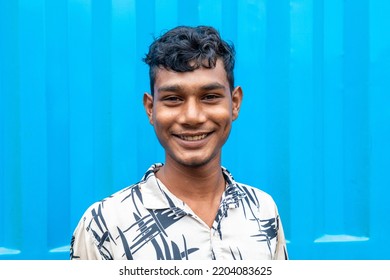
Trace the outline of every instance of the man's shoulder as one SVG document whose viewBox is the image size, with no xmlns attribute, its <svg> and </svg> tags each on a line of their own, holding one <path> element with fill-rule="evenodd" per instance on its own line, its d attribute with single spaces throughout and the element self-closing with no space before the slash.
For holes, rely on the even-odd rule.
<svg viewBox="0 0 390 280">
<path fill-rule="evenodd" d="M 143 182 L 138 182 L 123 188 L 115 192 L 109 196 L 101 200 L 102 203 L 106 203 L 106 204 L 110 203 L 114 203 L 123 202 L 130 198 L 134 197 L 140 197 L 140 184 Z"/>
<path fill-rule="evenodd" d="M 92 204 L 88 207 L 86 211 L 85 216 L 92 215 L 103 212 L 106 213 L 118 213 L 125 210 L 125 211 L 138 210 L 143 207 L 143 203 L 146 189 L 152 187 L 154 182 L 153 178 L 155 169 L 160 167 L 163 164 L 157 163 L 151 166 L 145 173 L 141 179 L 137 182 L 120 189 L 108 196 Z"/>
<path fill-rule="evenodd" d="M 123 188 L 104 198 L 93 203 L 89 206 L 85 212 L 85 216 L 93 216 L 103 212 L 113 212 L 120 211 L 121 208 L 128 205 L 127 201 L 141 201 L 141 197 L 139 185 L 139 182 L 132 185 Z"/>
</svg>

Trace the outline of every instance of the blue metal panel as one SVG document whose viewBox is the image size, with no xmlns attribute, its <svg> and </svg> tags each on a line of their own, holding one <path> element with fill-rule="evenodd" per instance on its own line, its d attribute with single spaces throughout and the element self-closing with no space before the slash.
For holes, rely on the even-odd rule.
<svg viewBox="0 0 390 280">
<path fill-rule="evenodd" d="M 236 82 L 244 88 L 244 101 L 241 114 L 224 149 L 223 163 L 239 181 L 254 185 L 270 193 L 278 204 L 289 243 L 288 248 L 291 259 L 389 259 L 390 243 L 385 239 L 390 229 L 389 211 L 390 179 L 388 175 L 390 166 L 390 17 L 390 2 L 377 0 L 281 0 L 277 1 L 255 0 L 210 1 L 152 0 L 145 1 L 129 0 L 60 0 L 56 1 L 0 0 L 0 259 L 67 259 L 70 237 L 81 215 L 90 204 L 138 180 L 151 163 L 164 160 L 164 154 L 145 115 L 142 104 L 142 93 L 149 90 L 148 70 L 141 60 L 154 36 L 177 25 L 212 25 L 219 29 L 224 37 L 234 42 L 237 50 Z"/>
</svg>

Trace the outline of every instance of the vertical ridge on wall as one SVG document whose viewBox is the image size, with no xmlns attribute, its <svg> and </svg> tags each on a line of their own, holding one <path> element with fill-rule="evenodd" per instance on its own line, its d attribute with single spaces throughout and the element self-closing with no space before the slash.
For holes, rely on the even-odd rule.
<svg viewBox="0 0 390 280">
<path fill-rule="evenodd" d="M 93 152 L 94 144 L 94 109 L 93 107 L 95 100 L 92 90 L 92 29 L 92 20 L 91 1 L 77 1 L 73 0 L 68 3 L 68 43 L 67 47 L 68 55 L 68 71 L 69 79 L 68 83 L 69 93 L 69 122 L 70 126 L 69 137 L 70 168 L 71 214 L 72 217 L 79 216 L 85 209 L 85 204 L 92 203 L 95 190 L 94 188 L 95 184 L 93 168 L 94 164 L 94 156 Z"/>
<path fill-rule="evenodd" d="M 325 81 L 325 38 L 325 22 L 324 7 L 325 5 L 323 0 L 316 1 L 313 1 L 312 10 L 313 8 L 313 30 L 312 34 L 313 46 L 313 53 L 312 51 L 313 63 L 312 67 L 313 75 L 313 96 L 314 104 L 313 108 L 314 114 L 314 121 L 316 124 L 313 131 L 314 135 L 314 142 L 313 146 L 316 151 L 313 160 L 313 166 L 317 167 L 314 172 L 313 186 L 315 186 L 313 195 L 314 211 L 317 215 L 322 216 L 324 212 L 324 202 L 323 197 L 325 185 L 325 172 L 324 163 L 326 158 L 325 149 L 325 111 L 326 109 L 324 105 L 325 99 L 324 89 Z M 319 217 L 317 220 L 317 224 L 313 231 L 311 239 L 315 239 L 321 226 L 323 231 L 323 217 Z"/>
<path fill-rule="evenodd" d="M 254 184 L 254 181 L 250 182 L 244 178 L 254 172 L 261 172 L 266 167 L 266 160 L 263 153 L 260 149 L 266 141 L 266 135 L 256 132 L 253 128 L 250 130 L 257 137 L 249 137 L 248 133 L 249 131 L 239 125 L 245 121 L 256 122 L 260 129 L 265 128 L 265 111 L 263 107 L 264 102 L 258 102 L 265 97 L 265 81 L 264 74 L 266 70 L 265 61 L 266 47 L 264 37 L 265 39 L 266 22 L 264 17 L 266 16 L 264 1 L 246 3 L 238 1 L 230 9 L 230 14 L 234 14 L 236 26 L 229 27 L 234 30 L 231 34 L 226 30 L 225 36 L 234 43 L 236 51 L 235 84 L 242 87 L 243 93 L 243 99 L 238 119 L 233 124 L 231 134 L 225 147 L 225 151 L 230 150 L 242 151 L 242 138 L 245 138 L 247 145 L 253 147 L 252 155 L 256 160 L 256 165 L 247 164 L 247 159 L 244 153 L 239 152 L 235 153 L 224 152 L 223 160 L 225 165 L 230 167 L 230 171 L 235 174 L 236 178 L 240 178 L 248 183 Z M 236 162 L 238 166 L 246 166 L 246 169 L 236 168 L 228 162 Z M 256 79 L 256 86 L 251 81 L 251 79 Z M 253 99 L 248 98 L 252 92 Z M 247 30 L 247 32 L 240 32 L 240 30 Z M 259 50 L 252 53 L 253 49 Z M 253 117 L 250 120 L 251 112 Z M 265 183 L 261 180 L 261 184 Z"/>
<path fill-rule="evenodd" d="M 92 82 L 93 118 L 94 122 L 93 131 L 93 146 L 94 164 L 93 168 L 95 184 L 95 190 L 97 197 L 104 197 L 108 195 L 107 191 L 113 192 L 112 183 L 112 141 L 111 134 L 105 132 L 112 131 L 112 97 L 111 60 L 112 30 L 111 26 L 112 18 L 112 8 L 110 2 L 98 1 L 91 2 L 91 10 L 92 16 L 91 20 L 92 33 L 91 42 L 92 70 L 91 74 Z"/>
<path fill-rule="evenodd" d="M 19 30 L 19 56 L 20 62 L 19 79 L 20 107 L 20 131 L 21 143 L 20 147 L 21 155 L 21 202 L 20 206 L 22 213 L 21 219 L 22 225 L 22 253 L 28 256 L 47 246 L 47 231 L 42 229 L 47 229 L 47 199 L 48 183 L 47 178 L 48 174 L 47 149 L 47 98 L 45 81 L 46 77 L 46 69 L 45 24 L 44 20 L 45 8 L 44 1 L 37 1 L 19 0 L 20 21 Z"/>
<path fill-rule="evenodd" d="M 369 1 L 369 20 L 370 32 L 369 37 L 370 55 L 370 59 L 369 63 L 370 67 L 368 104 L 369 118 L 369 151 L 370 159 L 369 202 L 371 206 L 369 210 L 370 224 L 370 237 L 375 243 L 377 248 L 381 248 L 382 244 L 388 244 L 388 233 L 384 229 L 389 211 L 388 192 L 390 184 L 389 168 L 390 164 L 390 111 L 389 107 L 390 95 L 389 91 L 390 85 L 390 33 L 386 31 L 390 25 L 390 2 L 386 1 Z M 388 256 L 389 248 L 385 246 L 384 250 Z M 371 254 L 373 258 L 377 258 L 376 252 Z"/>
<path fill-rule="evenodd" d="M 22 215 L 20 207 L 21 203 L 21 168 L 20 159 L 21 155 L 20 148 L 21 143 L 20 130 L 20 107 L 19 78 L 18 73 L 20 68 L 19 63 L 19 37 L 18 30 L 19 22 L 18 3 L 13 1 L 0 2 L 0 38 L 6 38 L 6 40 L 0 39 L 0 190 L 0 254 L 14 255 L 20 253 L 22 238 Z"/>
<path fill-rule="evenodd" d="M 344 26 L 343 20 L 344 6 L 342 2 L 335 0 L 323 1 L 324 25 L 324 96 L 323 100 L 324 112 L 324 148 L 323 152 L 324 160 L 323 164 L 324 168 L 324 177 L 323 188 L 319 194 L 319 200 L 322 200 L 321 207 L 318 212 L 321 222 L 318 226 L 316 233 L 316 239 L 321 238 L 321 235 L 328 234 L 337 234 L 342 226 L 342 221 L 339 219 L 335 219 L 335 213 L 342 213 L 342 194 L 339 190 L 343 188 L 343 144 L 342 139 L 343 127 L 342 123 L 343 113 L 343 75 L 342 70 L 344 50 L 343 34 Z M 333 211 L 327 211 L 330 206 Z"/>
<path fill-rule="evenodd" d="M 263 108 L 264 128 L 261 129 L 261 133 L 265 134 L 265 146 L 261 153 L 266 161 L 264 172 L 262 176 L 267 179 L 265 188 L 277 200 L 281 213 L 288 213 L 287 209 L 291 207 L 290 169 L 289 139 L 290 135 L 290 126 L 289 121 L 290 109 L 289 105 L 291 101 L 290 94 L 290 76 L 289 69 L 290 65 L 291 51 L 290 47 L 292 22 L 290 17 L 291 9 L 291 3 L 287 0 L 281 1 L 267 1 L 265 6 L 267 13 L 266 19 L 265 42 L 265 54 L 264 61 L 265 65 L 264 78 L 264 97 L 261 101 Z M 290 222 L 291 220 L 288 215 L 283 221 L 286 230 L 286 234 L 290 235 L 291 226 Z M 285 203 L 279 203 L 282 199 Z M 256 88 L 251 89 L 256 92 Z"/>
<path fill-rule="evenodd" d="M 110 76 L 112 80 L 111 112 L 112 120 L 111 126 L 112 126 L 111 140 L 113 144 L 112 151 L 112 166 L 113 178 L 112 187 L 118 188 L 127 186 L 131 180 L 138 177 L 139 171 L 135 166 L 138 166 L 137 150 L 133 147 L 138 147 L 139 143 L 134 131 L 138 120 L 134 116 L 138 111 L 136 109 L 141 100 L 141 94 L 136 91 L 137 70 L 134 62 L 138 59 L 136 51 L 136 46 L 137 42 L 136 35 L 137 33 L 135 1 L 126 1 L 116 0 L 112 2 L 112 27 L 111 65 L 112 72 Z"/>
<path fill-rule="evenodd" d="M 351 235 L 362 236 L 367 236 L 369 223 L 368 206 L 369 190 L 368 186 L 369 174 L 368 137 L 368 92 L 369 70 L 369 20 L 368 15 L 369 11 L 368 0 L 357 1 L 345 1 L 344 12 L 344 44 L 345 52 L 343 70 L 344 85 L 343 114 L 343 148 L 344 196 L 343 202 L 344 212 L 344 226 L 341 232 L 346 232 Z"/>
<path fill-rule="evenodd" d="M 320 124 L 316 123 L 316 112 L 314 111 L 315 101 L 313 94 L 313 46 L 313 5 L 311 0 L 306 1 L 291 1 L 290 28 L 291 35 L 290 44 L 289 81 L 289 128 L 290 178 L 291 206 L 290 210 L 291 224 L 291 238 L 292 242 L 291 246 L 298 244 L 305 246 L 312 242 L 313 228 L 307 225 L 313 224 L 315 218 L 310 210 L 314 208 L 314 187 L 315 180 L 314 175 L 319 167 L 314 165 L 315 159 L 315 127 Z"/>
<path fill-rule="evenodd" d="M 68 45 L 67 29 L 68 23 L 68 6 L 66 0 L 60 1 L 46 1 L 45 12 L 46 61 L 46 85 L 47 101 L 46 105 L 47 119 L 47 150 L 48 156 L 47 160 L 48 176 L 47 206 L 49 210 L 47 214 L 47 220 L 48 248 L 51 250 L 65 245 L 63 239 L 57 232 L 69 232 L 70 226 L 69 213 L 63 209 L 69 209 L 71 204 L 70 173 L 70 140 L 69 135 L 70 129 L 69 114 L 70 110 L 68 80 L 69 82 L 68 55 L 66 46 Z"/>
</svg>

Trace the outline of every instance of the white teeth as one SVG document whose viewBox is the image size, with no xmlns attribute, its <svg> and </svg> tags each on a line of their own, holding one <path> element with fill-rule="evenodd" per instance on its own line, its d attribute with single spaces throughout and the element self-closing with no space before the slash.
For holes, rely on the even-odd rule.
<svg viewBox="0 0 390 280">
<path fill-rule="evenodd" d="M 180 136 L 181 139 L 188 141 L 196 141 L 204 139 L 207 135 L 208 134 L 201 134 L 203 135 L 189 136 Z"/>
</svg>

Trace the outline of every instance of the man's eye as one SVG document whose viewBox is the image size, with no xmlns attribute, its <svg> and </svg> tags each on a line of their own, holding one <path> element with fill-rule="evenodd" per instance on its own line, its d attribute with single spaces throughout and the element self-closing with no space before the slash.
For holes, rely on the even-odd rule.
<svg viewBox="0 0 390 280">
<path fill-rule="evenodd" d="M 208 101 L 212 101 L 217 99 L 221 97 L 220 96 L 215 94 L 208 94 L 204 96 L 203 99 Z"/>
<path fill-rule="evenodd" d="M 172 101 L 175 101 L 180 100 L 176 97 L 169 97 L 164 100 Z"/>
<path fill-rule="evenodd" d="M 175 96 L 167 96 L 169 97 L 165 97 L 163 100 L 163 101 L 176 102 L 180 101 L 180 98 Z"/>
</svg>

